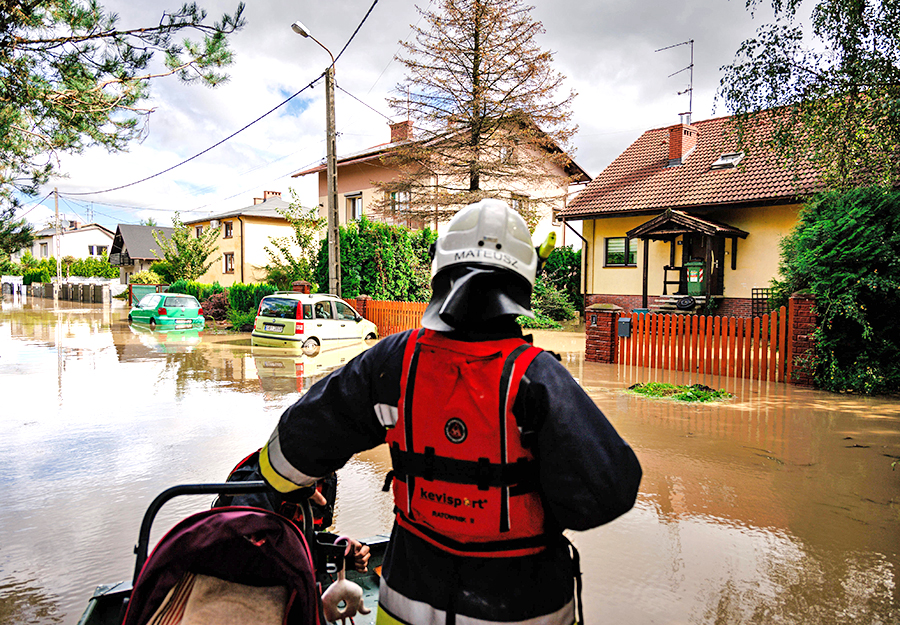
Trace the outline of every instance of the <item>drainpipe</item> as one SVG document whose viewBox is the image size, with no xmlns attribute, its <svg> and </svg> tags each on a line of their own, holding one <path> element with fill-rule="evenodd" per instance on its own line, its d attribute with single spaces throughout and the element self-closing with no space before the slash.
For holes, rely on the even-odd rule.
<svg viewBox="0 0 900 625">
<path fill-rule="evenodd" d="M 584 245 L 582 263 L 583 261 L 582 280 L 581 289 L 584 297 L 586 295 L 588 279 L 588 268 L 591 266 L 588 264 L 589 250 L 588 241 L 578 232 L 564 219 L 561 220 L 564 226 L 569 228 L 574 233 L 583 241 Z"/>
</svg>

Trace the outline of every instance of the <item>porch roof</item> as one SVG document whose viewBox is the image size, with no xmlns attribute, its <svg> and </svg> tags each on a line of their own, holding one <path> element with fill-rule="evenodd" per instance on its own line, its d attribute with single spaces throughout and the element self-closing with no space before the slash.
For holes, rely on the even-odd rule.
<svg viewBox="0 0 900 625">
<path fill-rule="evenodd" d="M 692 233 L 698 233 L 710 236 L 719 236 L 729 238 L 746 238 L 749 233 L 729 225 L 692 215 L 682 211 L 667 209 L 663 213 L 625 233 L 629 238 L 661 240 L 670 240 L 682 235 Z"/>
</svg>

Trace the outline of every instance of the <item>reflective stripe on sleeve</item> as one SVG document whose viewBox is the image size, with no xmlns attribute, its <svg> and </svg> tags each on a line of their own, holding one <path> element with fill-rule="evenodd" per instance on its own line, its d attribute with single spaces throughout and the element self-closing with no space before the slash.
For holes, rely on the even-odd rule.
<svg viewBox="0 0 900 625">
<path fill-rule="evenodd" d="M 376 625 L 445 625 L 447 616 L 445 611 L 437 609 L 425 602 L 413 600 L 390 588 L 382 577 L 379 590 L 379 604 Z M 576 625 L 574 597 L 563 607 L 552 613 L 520 621 L 490 621 L 459 614 L 455 615 L 455 624 L 460 625 Z"/>
<path fill-rule="evenodd" d="M 260 452 L 259 459 L 261 473 L 268 484 L 280 492 L 289 492 L 299 488 L 313 485 L 318 478 L 308 476 L 294 468 L 285 458 L 281 450 L 277 427 L 269 440 Z"/>
<path fill-rule="evenodd" d="M 398 407 L 385 404 L 376 404 L 374 407 L 378 420 L 383 427 L 388 428 L 392 428 L 396 425 L 398 418 Z"/>
</svg>

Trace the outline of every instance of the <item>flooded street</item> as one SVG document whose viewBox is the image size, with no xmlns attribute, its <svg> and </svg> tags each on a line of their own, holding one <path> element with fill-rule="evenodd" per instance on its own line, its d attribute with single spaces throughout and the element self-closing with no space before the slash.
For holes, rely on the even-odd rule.
<svg viewBox="0 0 900 625">
<path fill-rule="evenodd" d="M 785 623 L 900 623 L 900 467 L 892 471 L 892 462 L 900 456 L 900 399 L 840 396 L 778 384 L 584 363 L 582 334 L 540 332 L 535 344 L 554 350 L 635 450 L 645 470 L 636 509 L 607 526 L 570 535 L 581 553 L 586 621 L 590 624 Z M 366 346 L 325 351 L 313 358 L 249 346 L 249 335 L 191 331 L 151 332 L 129 327 L 123 303 L 105 306 L 31 298 L 24 304 L 5 297 L 0 314 L 0 623 L 76 623 L 96 585 L 130 578 L 134 562 L 133 550 L 144 509 L 156 494 L 175 483 L 222 481 L 237 462 L 264 443 L 281 413 L 303 390 Z M 341 471 L 335 523 L 338 531 L 361 538 L 390 530 L 391 496 L 380 491 L 390 458 L 383 447 L 358 455 Z M 652 380 L 704 384 L 735 393 L 735 400 L 712 405 L 690 405 L 633 396 L 621 391 L 630 384 Z M 186 514 L 209 506 L 210 497 L 175 499 L 159 515 L 152 541 Z"/>
</svg>

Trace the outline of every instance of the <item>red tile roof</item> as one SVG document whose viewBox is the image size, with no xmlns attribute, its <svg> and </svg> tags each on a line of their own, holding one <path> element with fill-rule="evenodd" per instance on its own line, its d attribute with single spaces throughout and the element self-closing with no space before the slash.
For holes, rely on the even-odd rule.
<svg viewBox="0 0 900 625">
<path fill-rule="evenodd" d="M 699 134 L 696 147 L 680 165 L 669 167 L 669 128 L 681 129 L 680 125 L 647 131 L 581 191 L 559 215 L 567 219 L 579 219 L 637 212 L 653 212 L 669 208 L 684 209 L 763 203 L 788 203 L 821 189 L 818 173 L 812 165 L 804 164 L 794 170 L 786 167 L 770 152 L 760 151 L 747 154 L 735 168 L 711 169 L 711 165 L 724 154 L 736 151 L 737 140 L 729 134 L 727 123 L 730 117 L 722 117 L 693 123 Z M 758 133 L 770 132 L 771 122 L 761 119 L 754 130 Z"/>
</svg>

